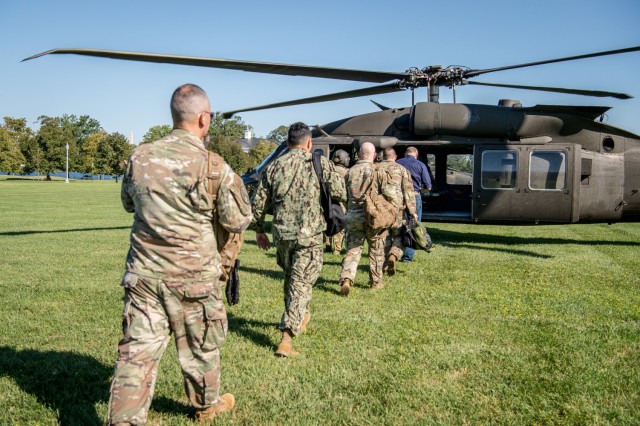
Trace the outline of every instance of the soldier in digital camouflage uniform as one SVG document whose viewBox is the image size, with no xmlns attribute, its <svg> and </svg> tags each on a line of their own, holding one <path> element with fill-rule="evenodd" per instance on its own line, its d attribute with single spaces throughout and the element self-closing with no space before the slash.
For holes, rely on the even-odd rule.
<svg viewBox="0 0 640 426">
<path fill-rule="evenodd" d="M 305 329 L 310 317 L 310 303 L 312 295 L 312 288 L 320 273 L 323 261 L 323 232 L 326 228 L 321 202 L 320 185 L 313 166 L 311 132 L 304 123 L 295 123 L 289 128 L 288 139 L 289 152 L 276 160 L 266 169 L 252 199 L 252 208 L 255 215 L 251 227 L 257 231 L 256 242 L 261 249 L 267 250 L 270 245 L 269 238 L 264 232 L 264 219 L 267 211 L 272 209 L 273 213 L 272 229 L 278 265 L 284 270 L 284 300 L 285 308 L 279 327 L 282 331 L 282 337 L 275 354 L 284 357 L 297 354 L 293 347 L 292 338 Z M 326 158 L 322 156 L 321 161 L 324 179 L 331 197 L 340 201 L 346 199 L 344 181 Z"/>
<path fill-rule="evenodd" d="M 213 219 L 214 212 L 220 226 L 230 232 L 241 233 L 251 222 L 250 200 L 240 179 L 225 162 L 219 176 L 208 176 L 208 152 L 203 143 L 211 122 L 210 103 L 206 93 L 198 86 L 187 84 L 176 89 L 170 102 L 174 128 L 169 135 L 152 143 L 140 145 L 130 157 L 122 184 L 121 198 L 125 210 L 134 214 L 125 274 L 122 281 L 124 289 L 123 337 L 118 346 L 118 354 L 110 394 L 108 423 L 120 425 L 137 425 L 145 423 L 153 394 L 159 362 L 173 332 L 183 374 L 186 393 L 201 423 L 234 407 L 235 400 L 232 394 L 219 395 L 220 377 L 220 349 L 227 333 L 227 320 L 220 289 L 221 260 L 217 248 Z M 208 192 L 207 187 L 209 178 L 221 178 L 216 203 Z"/>
<path fill-rule="evenodd" d="M 332 160 L 336 171 L 338 173 L 345 179 L 349 169 L 349 160 L 350 162 L 349 154 L 345 151 L 340 149 L 335 152 Z M 341 253 L 346 232 L 347 231 L 343 230 L 330 238 L 332 251 L 334 255 L 338 255 Z M 341 203 L 342 208 L 346 213 L 346 203 Z"/>
<path fill-rule="evenodd" d="M 408 170 L 402 166 L 396 163 L 397 156 L 395 150 L 391 147 L 384 149 L 383 160 L 377 166 L 377 185 L 381 194 L 397 208 L 395 224 L 388 231 L 384 247 L 386 261 L 383 269 L 390 276 L 394 275 L 396 271 L 396 262 L 402 257 L 404 248 L 402 242 L 401 228 L 404 221 L 404 213 L 406 208 L 417 222 L 416 209 L 416 205 L 413 187 L 410 174 Z"/>
<path fill-rule="evenodd" d="M 347 204 L 347 252 L 342 264 L 342 269 L 340 277 L 340 295 L 347 296 L 354 282 L 365 239 L 369 246 L 369 283 L 372 289 L 379 289 L 383 287 L 381 280 L 384 260 L 384 244 L 387 230 L 378 231 L 372 230 L 367 222 L 364 207 L 364 196 L 370 189 L 373 181 L 375 165 L 373 164 L 376 154 L 374 145 L 369 142 L 364 142 L 359 151 L 359 160 L 350 168 L 346 178 L 346 184 L 348 197 Z"/>
</svg>

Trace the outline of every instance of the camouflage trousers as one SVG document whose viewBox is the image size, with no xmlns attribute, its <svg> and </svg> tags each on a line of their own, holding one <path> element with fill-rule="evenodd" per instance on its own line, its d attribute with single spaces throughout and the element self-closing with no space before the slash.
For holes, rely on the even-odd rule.
<svg viewBox="0 0 640 426">
<path fill-rule="evenodd" d="M 387 234 L 387 230 L 375 232 L 371 230 L 355 230 L 349 229 L 347 235 L 347 252 L 342 264 L 342 269 L 340 277 L 340 283 L 346 278 L 354 282 L 360 259 L 362 254 L 365 239 L 369 247 L 369 284 L 373 285 L 381 282 L 382 270 L 384 262 L 384 246 Z"/>
<path fill-rule="evenodd" d="M 342 250 L 346 232 L 346 230 L 342 230 L 342 231 L 338 233 L 331 237 L 330 236 L 332 249 L 333 254 L 338 255 L 340 254 Z"/>
<path fill-rule="evenodd" d="M 128 272 L 123 279 L 125 289 L 123 319 L 123 336 L 118 345 L 118 356 L 110 392 L 108 422 L 112 424 L 121 422 L 136 425 L 145 423 L 153 395 L 158 365 L 172 333 L 174 334 L 186 392 L 191 404 L 197 408 L 209 407 L 218 400 L 220 381 L 220 349 L 224 342 L 228 327 L 226 313 L 217 279 L 204 281 L 169 281 L 145 278 Z"/>
<path fill-rule="evenodd" d="M 390 255 L 394 255 L 398 260 L 402 258 L 404 248 L 402 240 L 402 228 L 400 227 L 389 228 L 385 241 L 384 247 L 385 259 L 389 257 Z"/>
<path fill-rule="evenodd" d="M 302 240 L 285 240 L 276 242 L 277 255 L 277 262 L 284 272 L 284 301 L 285 307 L 279 327 L 282 330 L 289 329 L 294 336 L 298 336 L 305 315 L 310 309 L 310 304 L 312 296 L 312 290 L 320 274 L 323 262 L 323 250 L 322 233 L 316 236 Z"/>
</svg>

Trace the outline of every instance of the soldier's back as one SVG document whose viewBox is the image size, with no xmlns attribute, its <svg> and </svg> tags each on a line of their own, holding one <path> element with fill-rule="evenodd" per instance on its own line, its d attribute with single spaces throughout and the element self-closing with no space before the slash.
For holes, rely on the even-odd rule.
<svg viewBox="0 0 640 426">
<path fill-rule="evenodd" d="M 157 141 L 138 147 L 131 156 L 129 166 L 122 184 L 123 202 L 128 199 L 132 202 L 135 212 L 129 256 L 127 262 L 128 270 L 144 275 L 153 277 L 176 276 L 198 278 L 203 274 L 208 276 L 219 274 L 216 263 L 217 250 L 209 248 L 209 241 L 213 241 L 212 214 L 212 200 L 206 193 L 206 187 L 203 181 L 207 162 L 207 151 L 195 136 L 186 131 L 174 130 L 170 135 Z"/>
<path fill-rule="evenodd" d="M 385 160 L 378 164 L 378 171 L 380 186 L 380 191 L 385 197 L 389 201 L 399 208 L 403 208 L 403 179 L 408 178 L 408 173 L 406 169 L 392 160 Z"/>
<path fill-rule="evenodd" d="M 289 153 L 277 159 L 266 171 L 268 184 L 271 190 L 271 196 L 273 203 L 273 224 L 274 238 L 278 240 L 294 240 L 300 237 L 310 237 L 322 232 L 326 226 L 322 212 L 320 197 L 320 185 L 314 170 L 311 154 L 300 149 L 292 149 Z"/>
</svg>

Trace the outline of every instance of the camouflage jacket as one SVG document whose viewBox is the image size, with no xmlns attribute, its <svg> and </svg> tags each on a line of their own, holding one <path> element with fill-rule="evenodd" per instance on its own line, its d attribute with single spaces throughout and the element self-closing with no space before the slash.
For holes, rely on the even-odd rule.
<svg viewBox="0 0 640 426">
<path fill-rule="evenodd" d="M 341 175 L 343 180 L 345 181 L 345 186 L 346 184 L 346 177 L 349 170 L 350 169 L 346 167 L 341 164 L 334 164 L 334 168 L 337 173 Z M 345 197 L 345 201 L 340 203 L 343 209 L 343 211 L 346 211 L 346 199 Z"/>
<path fill-rule="evenodd" d="M 338 173 L 346 180 L 346 176 L 349 170 L 350 169 L 346 167 L 341 164 L 336 164 L 338 165 L 334 165 L 335 171 Z"/>
<path fill-rule="evenodd" d="M 258 232 L 264 232 L 264 219 L 267 211 L 273 210 L 273 221 L 272 226 L 274 241 L 309 239 L 320 234 L 325 230 L 326 225 L 321 204 L 320 185 L 313 166 L 312 154 L 301 149 L 294 148 L 267 167 L 258 186 L 253 194 L 252 201 L 253 216 L 252 228 Z M 324 179 L 331 197 L 339 201 L 346 200 L 346 192 L 343 178 L 335 171 L 331 162 L 322 156 L 321 161 Z"/>
<path fill-rule="evenodd" d="M 405 168 L 392 160 L 385 160 L 377 165 L 377 176 L 376 183 L 379 193 L 383 195 L 387 200 L 397 207 L 399 212 L 397 226 L 400 226 L 402 221 L 402 214 L 405 208 L 409 209 L 409 213 L 415 216 L 416 212 L 416 206 L 415 195 L 411 178 L 409 171 Z"/>
<path fill-rule="evenodd" d="M 151 143 L 140 145 L 131 156 L 122 182 L 121 197 L 125 210 L 134 214 L 134 222 L 131 229 L 130 246 L 126 267 L 128 271 L 151 278 L 186 280 L 217 279 L 221 272 L 220 259 L 212 221 L 214 208 L 212 197 L 207 190 L 207 168 L 208 153 L 202 142 L 193 134 L 184 130 L 174 129 L 168 136 Z M 215 207 L 219 226 L 230 232 L 242 232 L 250 224 L 251 211 L 248 195 L 240 179 L 225 162 L 222 169 L 221 183 Z"/>
<path fill-rule="evenodd" d="M 348 197 L 347 204 L 347 229 L 354 230 L 364 230 L 366 221 L 366 217 L 364 209 L 364 203 L 365 195 L 369 190 L 373 182 L 374 165 L 372 161 L 364 160 L 359 160 L 349 170 L 346 177 L 346 185 Z"/>
</svg>

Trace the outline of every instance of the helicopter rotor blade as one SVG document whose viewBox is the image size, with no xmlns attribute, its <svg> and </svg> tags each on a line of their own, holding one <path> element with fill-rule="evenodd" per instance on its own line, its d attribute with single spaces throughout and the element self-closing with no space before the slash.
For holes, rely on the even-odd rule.
<svg viewBox="0 0 640 426">
<path fill-rule="evenodd" d="M 22 62 L 50 54 L 72 54 L 132 61 L 175 64 L 204 67 L 240 70 L 250 72 L 284 75 L 314 77 L 377 83 L 382 83 L 406 77 L 407 73 L 359 70 L 299 65 L 261 62 L 185 56 L 120 51 L 91 49 L 73 49 L 55 49 L 40 53 L 24 59 Z"/>
<path fill-rule="evenodd" d="M 606 51 L 561 58 L 554 59 L 534 62 L 515 65 L 481 70 L 472 70 L 464 73 L 464 77 L 467 78 L 476 76 L 487 73 L 512 69 L 528 67 L 547 64 L 595 57 L 619 54 L 637 51 L 640 50 L 640 46 L 626 48 Z"/>
<path fill-rule="evenodd" d="M 231 118 L 235 114 L 241 112 L 253 111 L 267 109 L 277 108 L 287 106 L 315 103 L 358 97 L 374 95 L 397 92 L 404 90 L 397 82 L 376 86 L 331 94 L 312 97 L 289 101 L 280 102 L 271 104 L 225 112 L 222 114 L 225 119 Z"/>
<path fill-rule="evenodd" d="M 511 88 L 529 90 L 542 91 L 560 93 L 581 95 L 599 97 L 611 97 L 619 99 L 630 99 L 633 97 L 627 94 L 612 92 L 577 89 L 560 88 L 536 86 L 520 85 L 478 82 L 474 81 L 464 81 L 463 84 L 474 85 Z"/>
</svg>

